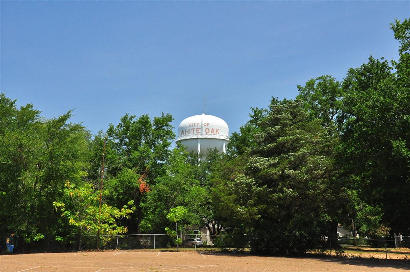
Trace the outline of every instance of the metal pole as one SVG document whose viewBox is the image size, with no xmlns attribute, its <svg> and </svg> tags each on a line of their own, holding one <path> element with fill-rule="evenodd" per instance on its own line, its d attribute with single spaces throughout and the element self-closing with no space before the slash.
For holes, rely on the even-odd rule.
<svg viewBox="0 0 410 272">
<path fill-rule="evenodd" d="M 176 223 L 176 235 L 177 239 L 176 237 L 177 250 L 177 252 L 179 248 L 178 243 L 178 234 L 177 221 Z"/>
<path fill-rule="evenodd" d="M 156 249 L 156 235 L 154 233 L 154 249 Z"/>
</svg>

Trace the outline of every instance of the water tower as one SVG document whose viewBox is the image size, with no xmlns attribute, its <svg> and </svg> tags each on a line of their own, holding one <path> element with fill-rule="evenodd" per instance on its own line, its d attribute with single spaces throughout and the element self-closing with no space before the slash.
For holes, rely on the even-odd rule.
<svg viewBox="0 0 410 272">
<path fill-rule="evenodd" d="M 203 115 L 194 115 L 183 120 L 178 127 L 178 133 L 177 142 L 179 142 L 190 152 L 195 152 L 201 157 L 205 157 L 210 149 L 216 149 L 221 152 L 226 153 L 226 146 L 229 140 L 229 129 L 227 123 L 221 118 L 211 115 L 201 114 Z"/>
</svg>

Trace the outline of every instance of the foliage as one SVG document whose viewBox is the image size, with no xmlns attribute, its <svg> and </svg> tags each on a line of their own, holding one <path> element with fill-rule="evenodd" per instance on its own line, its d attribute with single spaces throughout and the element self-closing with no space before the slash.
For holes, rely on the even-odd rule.
<svg viewBox="0 0 410 272">
<path fill-rule="evenodd" d="M 181 221 L 186 219 L 188 215 L 188 209 L 182 206 L 178 206 L 174 208 L 171 208 L 169 212 L 166 217 L 169 221 L 176 223 L 181 222 Z"/>
<path fill-rule="evenodd" d="M 152 186 L 152 190 L 147 193 L 146 201 L 141 204 L 145 216 L 141 223 L 141 229 L 144 231 L 162 231 L 167 226 L 172 228 L 167 218 L 169 211 L 178 207 L 184 207 L 187 211 L 187 216 L 186 220 L 189 225 L 196 226 L 200 226 L 203 222 L 202 220 L 206 213 L 205 205 L 208 200 L 208 196 L 206 188 L 201 185 L 199 180 L 195 178 L 197 164 L 191 164 L 189 156 L 182 147 L 177 147 L 172 152 L 167 165 L 165 167 L 166 173 L 157 179 L 156 184 Z"/>
<path fill-rule="evenodd" d="M 410 204 L 406 193 L 410 190 L 409 183 L 409 166 L 410 114 L 408 106 L 410 102 L 409 77 L 409 40 L 410 22 L 407 18 L 404 22 L 396 21 L 392 26 L 396 39 L 400 42 L 399 53 L 400 57 L 398 61 L 393 61 L 392 65 L 383 58 L 379 60 L 370 57 L 368 62 L 357 68 L 350 68 L 345 79 L 340 83 L 330 76 L 324 76 L 308 81 L 305 86 L 298 86 L 300 93 L 298 98 L 304 101 L 305 107 L 310 115 L 321 120 L 323 125 L 330 128 L 329 132 L 334 134 L 338 139 L 334 149 L 336 154 L 336 167 L 338 171 L 339 180 L 343 182 L 347 190 L 348 201 L 346 214 L 348 218 L 339 218 L 339 222 L 347 222 L 352 219 L 353 233 L 357 230 L 364 235 L 368 235 L 384 225 L 390 226 L 393 232 L 410 232 L 409 225 L 410 215 L 407 208 Z"/>
<path fill-rule="evenodd" d="M 78 236 L 79 242 L 78 248 L 81 248 L 81 240 L 83 235 L 87 236 L 86 242 L 90 243 L 94 241 L 98 238 L 102 241 L 102 245 L 104 245 L 115 235 L 125 233 L 127 232 L 127 228 L 123 226 L 118 226 L 116 220 L 120 218 L 126 217 L 133 211 L 127 206 L 132 206 L 133 202 L 131 201 L 120 209 L 110 206 L 104 203 L 99 210 L 99 192 L 93 189 L 89 183 L 84 183 L 80 188 L 69 182 L 66 182 L 62 201 L 53 203 L 56 210 L 58 212 L 67 220 L 69 225 L 74 226 L 71 236 Z"/>
<path fill-rule="evenodd" d="M 27 243 L 36 242 L 37 245 L 49 247 L 53 245 L 55 238 L 65 231 L 65 226 L 54 212 L 53 202 L 60 200 L 63 195 L 64 183 L 68 180 L 74 183 L 82 183 L 87 174 L 86 170 L 88 161 L 88 144 L 89 134 L 81 125 L 67 123 L 71 112 L 50 120 L 42 120 L 39 115 L 39 111 L 35 110 L 31 104 L 17 108 L 15 102 L 0 94 L 0 187 L 2 191 L 0 205 L 0 220 L 7 223 L 1 226 L 1 233 L 14 232 Z"/>
<path fill-rule="evenodd" d="M 184 230 L 185 225 L 182 222 L 188 218 L 188 209 L 183 206 L 178 206 L 174 208 L 171 208 L 169 212 L 166 217 L 169 221 L 175 223 L 176 227 L 175 226 L 175 231 L 171 231 L 167 226 L 165 230 L 170 237 L 173 238 L 175 243 L 179 246 L 182 244 L 182 236 L 178 236 L 178 233 L 182 233 Z M 179 227 L 178 226 L 178 222 L 179 224 L 180 222 Z"/>
<path fill-rule="evenodd" d="M 410 221 L 410 213 L 407 208 L 410 204 L 407 193 L 410 189 L 409 176 L 409 160 L 407 156 L 410 137 L 410 113 L 409 109 L 410 93 L 409 88 L 401 85 L 398 75 L 394 73 L 392 68 L 387 61 L 370 58 L 369 62 L 356 69 L 350 69 L 343 83 L 345 91 L 342 108 L 343 123 L 341 128 L 340 163 L 345 176 L 355 183 L 351 186 L 359 192 L 361 199 L 372 206 L 378 206 L 382 208 L 382 223 L 391 227 L 394 232 L 410 232 L 409 226 L 405 223 Z"/>
<path fill-rule="evenodd" d="M 163 114 L 159 117 L 155 117 L 151 120 L 148 115 L 143 115 L 138 118 L 135 116 L 126 114 L 121 119 L 119 123 L 115 126 L 111 124 L 108 129 L 106 135 L 101 134 L 96 137 L 93 142 L 93 165 L 91 171 L 97 177 L 99 172 L 101 161 L 104 138 L 106 142 L 106 170 L 105 187 L 108 192 L 105 199 L 109 205 L 120 208 L 131 201 L 134 203 L 133 212 L 129 217 L 123 219 L 120 225 L 127 227 L 130 232 L 135 233 L 138 231 L 138 225 L 142 219 L 142 215 L 140 205 L 144 200 L 144 196 L 155 183 L 158 177 L 165 174 L 165 165 L 170 154 L 169 147 L 174 136 L 170 122 L 172 121 L 172 116 L 168 114 Z"/>
<path fill-rule="evenodd" d="M 259 123 L 262 118 L 266 116 L 267 112 L 266 109 L 256 108 L 251 108 L 252 111 L 250 115 L 250 119 L 245 125 L 241 126 L 239 132 L 233 132 L 230 138 L 230 142 L 229 142 L 227 151 L 231 156 L 242 155 L 257 147 L 254 138 L 259 131 Z"/>
<path fill-rule="evenodd" d="M 254 179 L 259 191 L 255 202 L 259 207 L 258 211 L 259 217 L 253 224 L 254 236 L 252 240 L 252 246 L 255 251 L 275 253 L 275 252 L 300 253 L 314 246 L 320 236 L 326 232 L 326 226 L 331 220 L 330 216 L 331 200 L 335 193 L 330 185 L 333 181 L 333 165 L 331 149 L 333 145 L 332 139 L 320 124 L 319 120 L 310 120 L 303 108 L 303 104 L 297 101 L 286 100 L 280 101 L 273 99 L 270 106 L 269 114 L 261 123 L 262 133 L 258 141 L 259 147 L 251 152 L 252 156 L 249 161 L 247 169 L 248 174 Z"/>
<path fill-rule="evenodd" d="M 298 85 L 299 94 L 298 97 L 303 102 L 306 109 L 313 118 L 317 118 L 322 121 L 322 125 L 326 127 L 330 127 L 334 126 L 336 120 L 340 115 L 343 92 L 341 85 L 333 76 L 325 75 L 308 81 L 304 86 Z"/>
</svg>

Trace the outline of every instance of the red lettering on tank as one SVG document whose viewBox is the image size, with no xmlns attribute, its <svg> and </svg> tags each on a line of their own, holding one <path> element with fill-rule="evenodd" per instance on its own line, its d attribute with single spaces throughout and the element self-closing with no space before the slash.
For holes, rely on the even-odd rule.
<svg viewBox="0 0 410 272">
<path fill-rule="evenodd" d="M 180 136 L 183 137 L 191 136 L 196 135 L 219 135 L 222 133 L 221 128 L 213 128 L 208 126 L 211 124 L 207 123 L 203 123 L 202 125 L 202 127 L 200 123 L 191 123 L 189 126 L 189 128 L 181 129 L 180 132 Z"/>
</svg>

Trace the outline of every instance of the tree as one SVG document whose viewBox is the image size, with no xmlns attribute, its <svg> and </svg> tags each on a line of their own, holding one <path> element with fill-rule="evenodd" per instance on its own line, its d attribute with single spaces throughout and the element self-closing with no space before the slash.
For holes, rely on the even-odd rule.
<svg viewBox="0 0 410 272">
<path fill-rule="evenodd" d="M 130 217 L 124 218 L 120 224 L 127 227 L 130 232 L 137 232 L 139 224 L 143 216 L 141 212 L 140 205 L 143 200 L 144 195 L 149 188 L 155 185 L 157 178 L 165 173 L 164 167 L 168 159 L 170 152 L 169 148 L 174 137 L 171 124 L 172 116 L 168 114 L 163 114 L 159 117 L 155 117 L 151 120 L 148 115 L 143 115 L 138 118 L 136 116 L 125 114 L 117 126 L 111 124 L 108 129 L 106 135 L 101 134 L 94 138 L 93 145 L 93 158 L 91 171 L 94 181 L 98 177 L 102 147 L 105 137 L 106 139 L 106 171 L 105 188 L 109 192 L 104 199 L 108 205 L 120 208 L 133 200 L 134 206 L 133 212 Z M 144 190 L 140 190 L 141 184 L 145 184 Z"/>
<path fill-rule="evenodd" d="M 341 100 L 343 96 L 343 90 L 341 87 L 341 83 L 331 76 L 327 75 L 324 75 L 308 81 L 304 86 L 298 85 L 299 94 L 298 97 L 303 102 L 306 109 L 313 118 L 316 118 L 322 121 L 322 125 L 328 128 L 335 128 L 337 116 L 340 116 L 341 106 Z"/>
<path fill-rule="evenodd" d="M 409 67 L 410 22 L 408 18 L 404 22 L 396 21 L 392 26 L 395 37 L 400 43 L 399 54 L 399 61 L 392 61 L 393 67 L 384 59 L 378 60 L 371 57 L 367 63 L 358 68 L 350 69 L 343 83 L 346 94 L 343 100 L 343 113 L 342 148 L 344 152 L 342 158 L 346 162 L 344 171 L 354 180 L 361 199 L 380 210 L 380 222 L 391 228 L 392 232 L 410 233 L 410 214 L 407 208 L 410 204 L 407 194 L 409 190 L 410 140 L 410 111 L 408 106 L 410 102 Z"/>
<path fill-rule="evenodd" d="M 333 181 L 329 184 L 329 188 L 334 193 L 328 196 L 333 196 L 331 201 L 333 209 L 328 213 L 331 218 L 328 235 L 331 245 L 337 246 L 337 229 L 338 223 L 343 223 L 345 227 L 352 226 L 352 231 L 355 237 L 356 231 L 354 221 L 358 215 L 358 209 L 364 205 L 368 205 L 357 197 L 356 188 L 351 184 L 350 179 L 346 177 L 345 173 L 341 170 L 344 166 L 343 160 L 336 160 L 344 152 L 340 145 L 341 127 L 343 123 L 342 116 L 342 105 L 345 94 L 342 84 L 333 77 L 328 75 L 324 75 L 308 81 L 304 86 L 298 85 L 299 93 L 297 99 L 303 103 L 304 107 L 310 118 L 320 120 L 321 125 L 332 141 L 333 145 L 328 155 L 333 158 L 334 168 L 339 170 L 333 170 Z M 362 212 L 361 215 L 365 216 Z"/>
<path fill-rule="evenodd" d="M 210 190 L 213 209 L 214 220 L 222 226 L 224 231 L 218 234 L 221 238 L 213 242 L 218 246 L 225 247 L 249 247 L 249 237 L 251 237 L 253 232 L 253 224 L 260 216 L 258 212 L 260 207 L 255 201 L 259 196 L 261 190 L 257 185 L 255 180 L 245 175 L 245 169 L 247 164 L 249 152 L 242 155 L 232 156 L 225 156 L 214 166 L 210 175 L 210 179 L 212 186 Z"/>
<path fill-rule="evenodd" d="M 337 194 L 331 185 L 334 181 L 333 159 L 332 155 L 333 139 L 322 126 L 320 120 L 309 117 L 300 101 L 285 100 L 280 101 L 273 98 L 269 110 L 259 123 L 259 129 L 260 133 L 255 135 L 256 147 L 250 150 L 244 174 L 237 176 L 232 186 L 241 186 L 226 195 L 220 198 L 229 207 L 228 211 L 233 211 L 233 218 L 245 219 L 243 228 L 250 238 L 252 249 L 257 252 L 274 253 L 303 253 L 308 249 L 317 246 L 321 236 L 329 233 L 328 226 L 332 219 L 332 200 L 336 198 Z"/>
<path fill-rule="evenodd" d="M 408 118 L 409 114 L 408 105 L 410 103 L 409 76 L 410 21 L 406 18 L 403 22 L 397 21 L 391 25 L 396 38 L 400 43 L 399 53 L 400 57 L 398 61 L 392 61 L 393 66 L 383 58 L 379 60 L 370 57 L 368 63 L 364 64 L 358 68 L 350 69 L 342 83 L 329 76 L 322 76 L 307 82 L 305 86 L 298 86 L 300 93 L 298 98 L 304 101 L 305 107 L 313 118 L 319 118 L 324 126 L 339 140 L 334 149 L 336 157 L 336 166 L 338 170 L 338 179 L 348 191 L 348 210 L 346 214 L 350 218 L 353 232 L 359 231 L 366 236 L 376 232 L 380 228 L 385 228 L 382 224 L 391 227 L 393 232 L 409 232 L 409 214 L 406 208 L 409 204 L 406 193 L 409 189 L 408 167 L 410 162 L 409 139 L 410 126 Z M 347 220 L 339 217 L 342 223 L 349 224 Z"/>
<path fill-rule="evenodd" d="M 0 199 L 0 216 L 1 222 L 6 222 L 0 226 L 3 236 L 11 232 L 16 232 L 18 236 L 22 236 L 27 239 L 33 239 L 44 235 L 37 236 L 37 220 L 33 226 L 28 225 L 27 219 L 34 218 L 32 212 L 36 210 L 37 205 L 35 188 L 39 182 L 40 176 L 36 166 L 37 162 L 41 156 L 41 152 L 37 147 L 41 146 L 40 131 L 43 127 L 39 117 L 39 111 L 33 109 L 32 105 L 23 106 L 19 110 L 16 106 L 16 101 L 11 100 L 1 93 L 0 96 L 0 186 L 1 190 Z M 38 175 L 28 175 L 33 168 Z M 25 180 L 32 179 L 24 183 L 24 176 Z M 23 204 L 28 203 L 27 207 Z"/>
<path fill-rule="evenodd" d="M 54 211 L 53 202 L 60 200 L 63 194 L 64 183 L 68 180 L 74 184 L 83 183 L 87 175 L 89 133 L 80 125 L 68 123 L 71 112 L 50 120 L 41 119 L 38 111 L 29 104 L 18 109 L 13 101 L 0 94 L 0 121 L 1 125 L 0 132 L 0 181 L 1 185 L 0 218 L 2 222 L 8 222 L 0 229 L 3 234 L 11 231 L 16 232 L 18 237 L 28 244 L 33 243 L 43 247 L 52 247 L 56 237 L 65 232 L 67 226 L 63 223 Z"/>
<path fill-rule="evenodd" d="M 230 141 L 228 145 L 227 152 L 230 156 L 235 156 L 242 155 L 248 152 L 252 149 L 257 147 L 257 143 L 254 140 L 255 136 L 260 132 L 259 123 L 266 115 L 267 113 L 266 109 L 256 108 L 251 108 L 250 120 L 244 125 L 240 127 L 240 132 L 233 132 L 230 138 Z"/>
<path fill-rule="evenodd" d="M 170 209 L 169 212 L 166 217 L 169 221 L 175 223 L 175 231 L 172 231 L 170 228 L 166 227 L 165 230 L 168 234 L 170 236 L 173 238 L 175 243 L 176 243 L 177 247 L 181 245 L 182 243 L 182 233 L 184 229 L 184 224 L 183 226 L 182 221 L 186 220 L 188 217 L 188 210 L 183 206 L 178 206 Z M 178 227 L 178 223 L 180 223 L 179 229 Z M 181 233 L 180 237 L 177 233 Z"/>
<path fill-rule="evenodd" d="M 397 82 L 399 87 L 405 90 L 410 88 L 410 83 L 409 81 L 410 75 L 410 19 L 409 18 L 402 21 L 396 20 L 391 26 L 392 30 L 393 30 L 395 39 L 399 41 L 400 45 L 399 50 L 399 62 L 392 62 L 397 70 Z"/>
<path fill-rule="evenodd" d="M 199 227 L 204 224 L 203 219 L 205 218 L 208 211 L 206 208 L 209 197 L 206 187 L 202 186 L 199 180 L 195 178 L 197 164 L 191 164 L 189 156 L 182 147 L 177 147 L 172 152 L 165 169 L 165 174 L 157 179 L 156 184 L 152 186 L 150 192 L 147 193 L 146 201 L 141 203 L 144 215 L 141 225 L 142 231 L 163 231 L 165 227 L 172 228 L 167 218 L 169 211 L 177 207 L 183 207 L 187 210 L 186 223 L 193 227 Z"/>
<path fill-rule="evenodd" d="M 360 194 L 360 198 L 371 205 L 380 208 L 383 223 L 391 227 L 394 232 L 409 232 L 410 213 L 405 207 L 410 205 L 406 191 L 410 191 L 408 174 L 409 160 L 405 155 L 408 151 L 410 136 L 410 124 L 408 118 L 410 114 L 408 106 L 410 100 L 409 89 L 400 84 L 399 77 L 392 72 L 392 68 L 387 61 L 370 58 L 369 62 L 356 69 L 350 69 L 343 83 L 346 94 L 343 100 L 342 112 L 343 122 L 341 141 L 341 161 L 345 162 L 343 170 L 350 176 Z"/>
<path fill-rule="evenodd" d="M 53 202 L 56 211 L 60 213 L 63 218 L 68 221 L 68 225 L 73 226 L 70 233 L 66 234 L 63 238 L 61 235 L 58 239 L 62 242 L 71 243 L 77 239 L 78 250 L 82 249 L 82 244 L 83 236 L 86 236 L 86 246 L 93 248 L 97 239 L 101 240 L 103 247 L 115 235 L 121 234 L 127 232 L 127 228 L 123 226 L 118 226 L 117 220 L 127 216 L 133 211 L 127 206 L 132 206 L 133 202 L 131 201 L 120 209 L 108 205 L 104 203 L 101 207 L 101 213 L 99 210 L 99 192 L 93 189 L 90 183 L 85 183 L 79 186 L 66 182 L 64 191 L 64 195 L 61 201 L 57 201 Z"/>
</svg>

